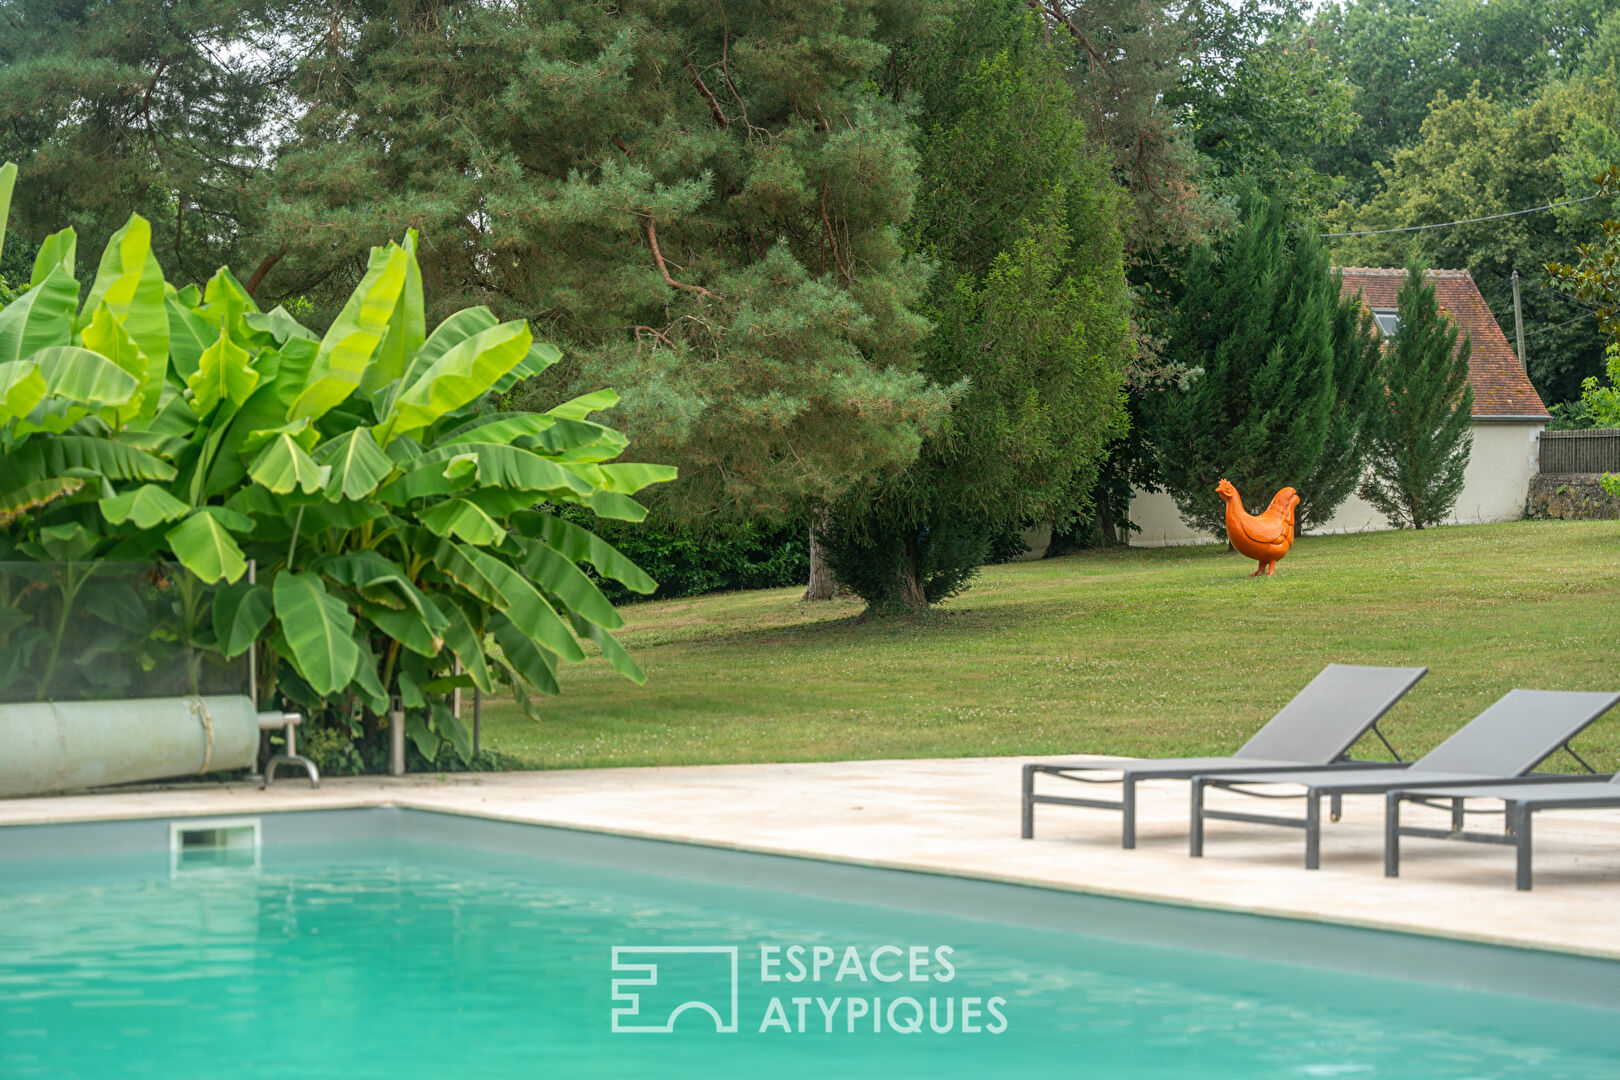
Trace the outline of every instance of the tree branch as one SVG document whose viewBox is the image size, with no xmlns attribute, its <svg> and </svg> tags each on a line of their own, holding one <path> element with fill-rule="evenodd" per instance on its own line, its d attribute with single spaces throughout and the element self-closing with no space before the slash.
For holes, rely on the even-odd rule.
<svg viewBox="0 0 1620 1080">
<path fill-rule="evenodd" d="M 691 76 L 691 82 L 705 99 L 718 126 L 722 129 L 727 129 L 730 125 L 716 97 L 709 89 L 689 57 L 683 56 L 683 64 Z"/>
<path fill-rule="evenodd" d="M 825 234 L 835 264 L 848 283 L 853 284 L 853 278 L 849 270 L 845 265 L 840 256 L 834 231 L 826 205 L 827 188 L 824 184 L 821 194 L 821 216 L 824 226 Z"/>
<path fill-rule="evenodd" d="M 703 287 L 678 281 L 671 276 L 657 240 L 654 217 L 650 213 L 645 215 L 645 231 L 648 242 L 663 281 L 672 288 L 694 293 L 703 297 L 719 300 L 720 297 Z"/>
<path fill-rule="evenodd" d="M 285 250 L 274 252 L 265 256 L 258 265 L 244 286 L 245 290 L 250 297 L 255 296 L 256 291 L 270 270 L 283 258 Z"/>
</svg>

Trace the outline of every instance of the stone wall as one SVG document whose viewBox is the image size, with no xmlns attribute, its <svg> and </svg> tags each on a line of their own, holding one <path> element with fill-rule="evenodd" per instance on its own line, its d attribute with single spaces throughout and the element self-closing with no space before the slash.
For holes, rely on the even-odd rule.
<svg viewBox="0 0 1620 1080">
<path fill-rule="evenodd" d="M 1620 499 L 1604 490 L 1600 484 L 1601 474 L 1539 474 L 1530 480 L 1525 517 L 1533 519 L 1583 520 L 1620 520 Z"/>
</svg>

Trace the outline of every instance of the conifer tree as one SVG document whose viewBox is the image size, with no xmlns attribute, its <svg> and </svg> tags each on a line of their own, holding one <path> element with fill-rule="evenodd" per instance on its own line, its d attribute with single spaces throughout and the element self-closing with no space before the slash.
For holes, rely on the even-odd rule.
<svg viewBox="0 0 1620 1080">
<path fill-rule="evenodd" d="M 565 357 L 532 392 L 539 401 L 611 384 L 623 397 L 612 418 L 649 457 L 680 465 L 681 480 L 658 498 L 660 513 L 690 522 L 794 517 L 865 477 L 893 472 L 914 460 L 923 434 L 937 426 L 948 400 L 917 372 L 917 348 L 929 325 L 915 310 L 930 268 L 902 248 L 899 231 L 913 204 L 917 168 L 902 109 L 872 85 L 891 41 L 919 19 L 919 5 L 871 0 L 805 0 L 787 6 L 756 0 L 630 0 L 612 5 L 556 0 L 511 5 L 415 0 L 304 4 L 306 20 L 321 32 L 296 85 L 305 112 L 277 168 L 266 250 L 281 258 L 267 283 L 272 295 L 340 296 L 371 242 L 414 225 L 426 239 L 420 256 L 427 294 L 445 309 L 484 303 L 502 317 L 526 317 Z"/>
<path fill-rule="evenodd" d="M 1278 490 L 1291 485 L 1300 493 L 1300 526 L 1323 523 L 1352 491 L 1364 457 L 1369 371 L 1375 352 L 1373 332 L 1354 298 L 1342 298 L 1321 244 L 1288 222 L 1281 203 L 1250 192 L 1244 199 L 1242 220 L 1220 249 L 1202 248 L 1191 259 L 1167 352 L 1175 361 L 1203 372 L 1186 390 L 1156 394 L 1151 405 L 1152 434 L 1162 482 L 1189 524 L 1224 537 L 1224 508 L 1214 489 L 1223 476 L 1237 487 L 1251 513 L 1263 510 Z"/>
<path fill-rule="evenodd" d="M 911 57 L 920 103 L 921 183 L 911 242 L 939 265 L 922 309 L 936 325 L 924 348 L 924 369 L 936 383 L 954 388 L 957 396 L 947 429 L 925 441 L 919 461 L 897 477 L 862 487 L 836 505 L 826 546 L 837 577 L 876 610 L 918 610 L 963 589 L 985 560 L 993 536 L 1033 520 L 1072 521 L 1093 481 L 1105 443 L 1124 430 L 1123 372 L 1129 350 L 1121 229 L 1125 201 L 1103 155 L 1090 147 L 1058 50 L 1044 43 L 1035 18 L 1019 0 L 975 0 L 960 7 L 955 26 L 928 53 Z"/>
<path fill-rule="evenodd" d="M 76 229 L 80 251 L 98 251 L 134 212 L 151 221 L 153 249 L 175 281 L 206 281 L 221 264 L 254 265 L 239 253 L 264 201 L 257 184 L 270 162 L 274 108 L 292 70 L 292 53 L 266 0 L 162 3 L 112 3 L 105 0 L 9 0 L 0 19 L 0 160 L 16 161 L 20 169 L 3 272 L 15 283 L 29 280 L 27 257 L 47 235 L 69 224 Z M 367 247 L 396 234 L 378 233 L 367 240 Z"/>
<path fill-rule="evenodd" d="M 1468 376 L 1471 343 L 1439 308 L 1435 288 L 1425 277 L 1422 265 L 1413 263 L 1398 297 L 1398 323 L 1394 341 L 1386 346 L 1379 371 L 1384 408 L 1372 440 L 1369 475 L 1361 490 L 1361 496 L 1385 515 L 1391 526 L 1421 529 L 1442 522 L 1460 497 L 1471 448 L 1471 415 L 1473 396 Z"/>
</svg>

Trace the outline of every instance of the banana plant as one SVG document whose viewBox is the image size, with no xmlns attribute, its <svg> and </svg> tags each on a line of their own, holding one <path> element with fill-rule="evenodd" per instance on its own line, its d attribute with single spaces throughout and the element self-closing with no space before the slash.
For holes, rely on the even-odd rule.
<svg viewBox="0 0 1620 1080">
<path fill-rule="evenodd" d="M 557 667 L 596 652 L 634 683 L 644 674 L 612 634 L 623 622 L 595 584 L 602 577 L 646 593 L 656 584 L 617 550 L 555 511 L 571 503 L 604 518 L 638 521 L 647 513 L 633 495 L 676 474 L 665 466 L 619 461 L 628 441 L 591 417 L 618 402 L 608 389 L 539 412 L 502 412 L 492 407 L 517 381 L 537 375 L 560 358 L 520 320 L 502 322 L 482 306 L 458 311 L 428 331 L 415 234 L 372 250 L 365 275 L 328 328 L 317 334 L 280 307 L 264 313 L 227 268 L 199 288 L 168 285 L 151 252 L 148 224 L 134 217 L 109 243 L 81 308 L 71 229 L 42 245 L 30 287 L 0 312 L 0 520 L 11 528 L 0 557 L 35 557 L 38 537 L 72 531 L 81 559 L 176 560 L 200 581 L 216 585 L 211 627 L 218 653 L 229 659 L 260 641 L 261 691 L 343 717 L 360 734 L 397 706 L 406 709 L 408 734 L 430 760 L 445 740 L 466 760 L 471 739 L 443 701 L 454 687 L 510 688 L 525 710 L 534 693 L 557 694 Z"/>
</svg>

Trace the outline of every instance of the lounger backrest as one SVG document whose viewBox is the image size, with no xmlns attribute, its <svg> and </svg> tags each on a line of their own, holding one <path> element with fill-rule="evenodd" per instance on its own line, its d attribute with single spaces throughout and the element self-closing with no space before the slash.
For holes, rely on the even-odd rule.
<svg viewBox="0 0 1620 1080">
<path fill-rule="evenodd" d="M 1513 689 L 1411 767 L 1416 771 L 1431 771 L 1495 777 L 1507 777 L 1525 774 L 1620 701 L 1620 693 L 1552 691 Z"/>
<path fill-rule="evenodd" d="M 1400 668 L 1330 664 L 1236 752 L 1235 757 L 1309 764 L 1328 764 L 1340 757 L 1426 673 L 1427 668 Z"/>
</svg>

